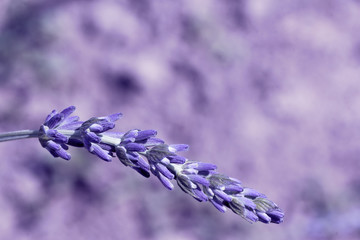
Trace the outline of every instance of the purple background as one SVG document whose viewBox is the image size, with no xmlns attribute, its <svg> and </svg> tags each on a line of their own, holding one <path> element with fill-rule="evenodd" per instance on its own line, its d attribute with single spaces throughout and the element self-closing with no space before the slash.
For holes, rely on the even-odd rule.
<svg viewBox="0 0 360 240">
<path fill-rule="evenodd" d="M 122 111 L 125 117 L 118 122 L 116 129 L 122 132 L 134 128 L 158 130 L 159 136 L 168 143 L 188 143 L 192 148 L 185 155 L 190 159 L 218 164 L 219 171 L 243 181 L 244 185 L 255 188 L 264 193 L 285 211 L 285 222 L 279 225 L 250 224 L 229 211 L 223 215 L 208 203 L 199 203 L 176 187 L 173 191 L 166 190 L 156 178 L 145 179 L 116 160 L 109 164 L 81 149 L 71 149 L 71 162 L 55 159 L 34 139 L 0 143 L 0 239 L 87 239 L 167 239 L 180 240 L 204 239 L 208 240 L 257 239 L 360 239 L 360 0 L 312 0 L 187 0 L 181 1 L 159 0 L 98 1 L 52 0 L 0 0 L 0 132 L 22 129 L 37 129 L 49 112 L 55 108 L 60 110 L 70 105 L 77 106 L 77 114 L 83 119 Z"/>
</svg>

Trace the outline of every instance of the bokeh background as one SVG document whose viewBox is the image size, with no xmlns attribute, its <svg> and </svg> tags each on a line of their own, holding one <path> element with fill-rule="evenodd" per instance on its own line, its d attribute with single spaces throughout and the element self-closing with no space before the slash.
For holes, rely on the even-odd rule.
<svg viewBox="0 0 360 240">
<path fill-rule="evenodd" d="M 219 171 L 242 180 L 245 185 L 262 191 L 285 211 L 285 222 L 279 225 L 250 224 L 229 211 L 223 215 L 208 203 L 199 203 L 176 187 L 173 191 L 166 190 L 154 176 L 147 180 L 116 160 L 108 164 L 82 149 L 71 149 L 72 160 L 68 162 L 53 158 L 35 139 L 0 143 L 0 239 L 60 239 L 142 239 L 205 240 L 260 239 L 293 240 L 360 239 L 360 0 L 172 0 L 0 0 L 0 132 L 22 129 L 37 129 L 52 108 L 60 110 L 70 105 L 77 105 L 77 114 L 83 119 L 119 112 L 126 116 L 117 123 L 118 132 L 136 128 L 158 130 L 158 136 L 168 143 L 188 143 L 192 148 L 184 155 L 190 159 L 217 164 Z"/>
</svg>

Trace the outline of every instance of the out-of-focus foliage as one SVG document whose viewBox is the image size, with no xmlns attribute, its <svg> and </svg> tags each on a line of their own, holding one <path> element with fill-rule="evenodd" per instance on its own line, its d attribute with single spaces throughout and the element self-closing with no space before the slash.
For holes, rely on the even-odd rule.
<svg viewBox="0 0 360 240">
<path fill-rule="evenodd" d="M 147 181 L 115 162 L 110 165 L 100 161 L 83 151 L 71 151 L 73 158 L 70 162 L 53 159 L 39 147 L 37 141 L 23 140 L 21 149 L 14 142 L 0 143 L 0 210 L 0 239 L 203 239 L 358 239 L 360 230 L 359 182 L 360 130 L 360 2 L 355 0 L 343 1 L 298 0 L 288 1 L 262 0 L 185 0 L 181 1 L 157 0 L 1 0 L 0 5 L 0 131 L 37 128 L 42 121 L 38 116 L 44 116 L 53 108 L 61 109 L 75 104 L 84 118 L 122 111 L 128 118 L 117 127 L 120 131 L 134 128 L 157 129 L 160 137 L 174 143 L 188 143 L 191 147 L 189 158 L 218 165 L 220 171 L 243 180 L 244 184 L 269 193 L 269 197 L 279 204 L 287 214 L 283 224 L 273 226 L 251 225 L 230 214 L 221 214 L 210 206 L 196 203 L 177 188 L 172 192 L 165 192 L 154 177 Z"/>
</svg>

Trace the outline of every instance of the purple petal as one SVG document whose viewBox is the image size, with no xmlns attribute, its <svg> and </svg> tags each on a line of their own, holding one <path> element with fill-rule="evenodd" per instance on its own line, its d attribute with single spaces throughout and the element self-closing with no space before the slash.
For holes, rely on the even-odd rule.
<svg viewBox="0 0 360 240">
<path fill-rule="evenodd" d="M 197 183 L 203 185 L 207 187 L 211 184 L 210 183 L 208 180 L 201 176 L 193 174 L 194 175 L 187 175 L 187 176 L 193 183 Z"/>
<path fill-rule="evenodd" d="M 100 158 L 106 161 L 111 161 L 112 157 L 109 155 L 107 151 L 103 150 L 100 146 L 96 144 L 92 144 L 90 148 L 90 152 L 95 154 L 96 155 Z"/>
<path fill-rule="evenodd" d="M 156 145 L 164 144 L 164 141 L 161 139 L 152 137 L 150 138 L 149 138 L 145 144 L 145 146 L 149 146 Z"/>
<path fill-rule="evenodd" d="M 176 155 L 177 156 L 168 156 L 168 160 L 169 159 L 171 163 L 180 164 L 184 164 L 186 162 L 186 158 L 185 157 Z"/>
<path fill-rule="evenodd" d="M 271 222 L 279 224 L 278 223 L 284 222 L 283 221 L 284 213 L 279 210 L 280 209 L 274 209 L 276 210 L 271 210 L 265 213 L 271 218 Z"/>
<path fill-rule="evenodd" d="M 50 140 L 46 142 L 46 149 L 51 150 L 57 151 L 57 150 L 61 149 L 61 146 L 53 141 L 51 140 Z"/>
<path fill-rule="evenodd" d="M 124 146 L 128 151 L 143 152 L 147 149 L 146 148 L 144 145 L 136 143 L 129 143 Z"/>
<path fill-rule="evenodd" d="M 132 152 L 127 152 L 126 155 L 129 160 L 133 162 L 137 162 L 139 159 L 139 155 L 137 154 L 132 154 Z"/>
<path fill-rule="evenodd" d="M 99 124 L 96 123 L 92 124 L 89 128 L 90 131 L 92 132 L 99 133 L 103 131 L 103 126 L 102 126 Z"/>
<path fill-rule="evenodd" d="M 167 189 L 172 190 L 174 186 L 173 185 L 169 179 L 164 176 L 160 173 L 158 173 L 157 176 L 162 183 Z"/>
<path fill-rule="evenodd" d="M 154 137 L 157 133 L 157 131 L 153 130 L 142 130 L 144 131 L 139 131 L 137 136 L 135 138 L 136 141 L 141 141 L 147 139 L 151 137 Z"/>
<path fill-rule="evenodd" d="M 229 177 L 229 178 L 231 181 L 240 185 L 243 183 L 239 180 L 238 179 Z"/>
<path fill-rule="evenodd" d="M 131 130 L 124 134 L 123 138 L 126 139 L 128 138 L 136 140 L 135 139 L 135 138 L 137 135 L 139 130 L 138 130 L 134 129 L 136 130 Z"/>
<path fill-rule="evenodd" d="M 242 192 L 242 194 L 246 197 L 253 198 L 253 199 L 260 196 L 264 196 L 264 195 L 253 189 L 249 188 L 244 188 Z"/>
<path fill-rule="evenodd" d="M 221 212 L 225 213 L 226 211 L 226 207 L 219 201 L 215 198 L 211 199 L 209 199 L 210 201 L 215 207 L 216 208 Z"/>
<path fill-rule="evenodd" d="M 154 164 L 157 170 L 163 175 L 167 178 L 171 180 L 172 178 L 173 180 L 174 176 L 167 168 L 167 167 L 162 164 L 158 163 L 156 163 Z"/>
<path fill-rule="evenodd" d="M 67 108 L 66 108 L 62 111 L 59 113 L 62 114 L 64 119 L 65 119 L 74 112 L 76 108 L 74 107 L 76 106 L 71 106 Z"/>
<path fill-rule="evenodd" d="M 214 170 L 218 167 L 216 165 L 208 163 L 196 162 L 198 163 L 192 163 L 186 166 L 187 168 L 191 168 L 195 169 L 199 171 L 207 171 Z"/>
<path fill-rule="evenodd" d="M 95 143 L 99 143 L 101 140 L 101 138 L 96 134 L 92 132 L 86 132 L 85 136 L 86 136 L 85 138 L 89 141 Z"/>
<path fill-rule="evenodd" d="M 46 118 L 44 122 L 45 123 L 49 121 L 53 116 L 57 114 L 57 111 L 56 110 L 52 110 L 52 111 Z"/>
<path fill-rule="evenodd" d="M 62 125 L 56 128 L 59 130 L 75 130 L 79 128 L 80 128 L 83 123 L 84 122 L 78 121 L 73 121 L 75 122 L 71 122 L 66 124 L 62 124 Z"/>
<path fill-rule="evenodd" d="M 231 202 L 232 198 L 228 195 L 222 191 L 217 189 L 212 189 L 215 195 L 219 197 L 228 202 Z"/>
<path fill-rule="evenodd" d="M 54 139 L 52 140 L 58 143 L 67 143 L 68 139 L 69 138 L 64 135 L 58 132 L 58 131 L 53 129 L 49 129 L 46 133 L 46 135 Z"/>
<path fill-rule="evenodd" d="M 91 152 L 91 148 L 92 144 L 87 138 L 84 138 L 83 141 L 84 147 L 90 152 Z"/>
<path fill-rule="evenodd" d="M 252 211 L 247 210 L 249 209 L 244 209 L 244 217 L 251 222 L 257 222 L 259 219 L 257 215 Z"/>
<path fill-rule="evenodd" d="M 140 156 L 137 163 L 139 166 L 139 167 L 143 169 L 148 171 L 150 170 L 150 166 L 147 161 L 143 160 L 145 159 L 141 157 Z"/>
<path fill-rule="evenodd" d="M 226 185 L 225 188 L 225 190 L 223 191 L 234 194 L 239 193 L 243 191 L 243 187 L 238 185 Z"/>
<path fill-rule="evenodd" d="M 58 114 L 55 115 L 48 121 L 43 125 L 45 125 L 49 127 L 51 129 L 56 127 L 61 121 L 63 119 L 62 115 Z"/>
<path fill-rule="evenodd" d="M 62 145 L 58 144 L 51 140 L 50 140 L 45 143 L 46 146 L 44 147 L 55 157 L 60 157 L 66 160 L 70 160 L 71 156 L 71 155 L 64 150 L 61 146 Z"/>
<path fill-rule="evenodd" d="M 244 204 L 245 206 L 253 210 L 254 209 L 256 208 L 256 204 L 250 199 L 245 197 L 242 197 L 241 200 Z"/>
<path fill-rule="evenodd" d="M 65 144 L 60 144 L 61 146 L 64 150 L 68 150 L 70 148 Z"/>
<path fill-rule="evenodd" d="M 70 123 L 77 122 L 79 121 L 79 117 L 77 116 L 70 116 L 65 119 L 64 120 L 62 123 L 62 125 L 68 124 Z"/>
<path fill-rule="evenodd" d="M 114 128 L 115 126 L 116 125 L 112 122 L 107 121 L 103 120 L 104 121 L 99 121 L 96 123 L 102 126 L 102 130 L 101 130 L 102 132 L 107 131 Z"/>
<path fill-rule="evenodd" d="M 197 188 L 192 190 L 194 194 L 198 197 L 198 200 L 202 202 L 203 201 L 208 201 L 208 198 L 206 194 L 202 191 L 201 190 L 200 188 Z"/>
<path fill-rule="evenodd" d="M 57 153 L 59 157 L 63 158 L 65 160 L 69 160 L 71 159 L 71 155 L 68 153 L 62 148 L 61 148 L 55 152 Z"/>
<path fill-rule="evenodd" d="M 46 148 L 50 153 L 53 157 L 58 158 L 59 157 L 58 153 L 54 150 L 51 150 Z"/>
<path fill-rule="evenodd" d="M 101 142 L 97 144 L 103 149 L 109 152 L 115 152 L 115 147 Z"/>
<path fill-rule="evenodd" d="M 171 152 L 175 152 L 173 153 L 180 151 L 187 151 L 189 148 L 189 146 L 185 144 L 171 144 L 173 145 L 169 145 L 169 151 Z"/>
<path fill-rule="evenodd" d="M 259 217 L 259 221 L 263 222 L 264 223 L 270 223 L 271 219 L 266 213 L 261 212 L 257 212 L 257 216 Z"/>
<path fill-rule="evenodd" d="M 121 118 L 123 115 L 122 113 L 114 113 L 116 114 L 112 114 L 106 117 L 110 122 L 114 122 Z"/>
</svg>

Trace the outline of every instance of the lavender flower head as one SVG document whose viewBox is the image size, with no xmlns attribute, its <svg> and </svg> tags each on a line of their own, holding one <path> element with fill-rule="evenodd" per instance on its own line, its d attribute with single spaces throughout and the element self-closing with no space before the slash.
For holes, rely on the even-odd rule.
<svg viewBox="0 0 360 240">
<path fill-rule="evenodd" d="M 111 115 L 103 117 L 95 117 L 83 122 L 76 116 L 70 116 L 75 110 L 75 106 L 71 106 L 58 113 L 55 109 L 48 115 L 44 123 L 40 128 L 38 137 L 41 145 L 55 157 L 59 157 L 70 161 L 71 155 L 66 151 L 70 146 L 83 147 L 104 161 L 111 161 L 115 155 L 124 165 L 133 169 L 145 177 L 150 177 L 151 174 L 155 175 L 166 188 L 170 190 L 174 188 L 172 180 L 176 180 L 179 187 L 186 193 L 202 203 L 208 201 L 221 212 L 231 209 L 235 213 L 251 223 L 259 221 L 266 223 L 279 223 L 283 221 L 284 214 L 278 206 L 263 194 L 253 189 L 244 187 L 240 181 L 217 172 L 214 164 L 191 161 L 177 153 L 188 150 L 188 145 L 182 144 L 168 145 L 162 140 L 155 137 L 157 133 L 155 130 L 144 130 L 134 129 L 124 133 L 107 132 L 115 127 L 115 121 L 122 117 L 121 113 Z"/>
</svg>

